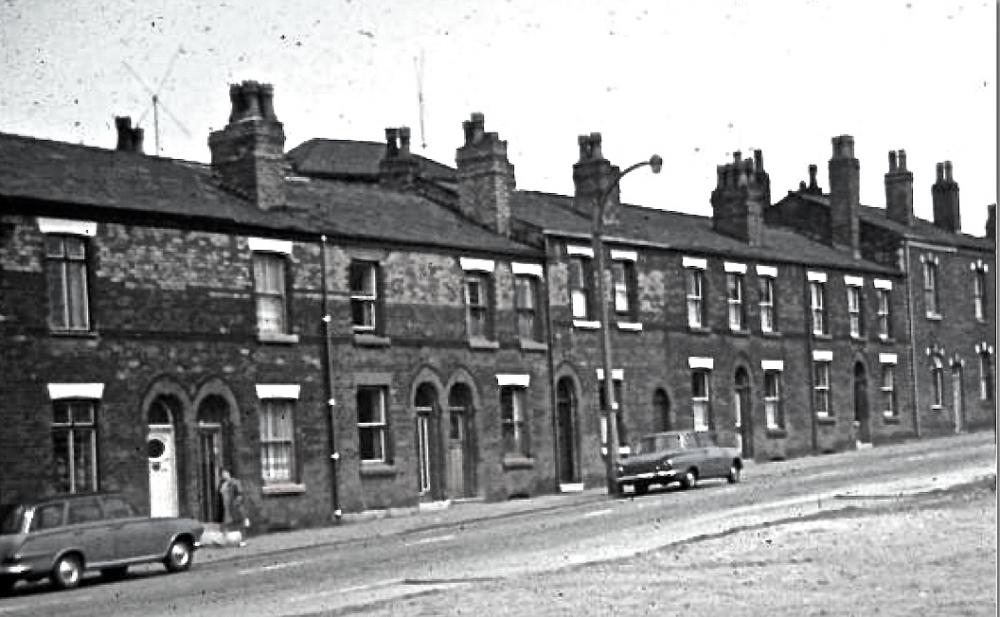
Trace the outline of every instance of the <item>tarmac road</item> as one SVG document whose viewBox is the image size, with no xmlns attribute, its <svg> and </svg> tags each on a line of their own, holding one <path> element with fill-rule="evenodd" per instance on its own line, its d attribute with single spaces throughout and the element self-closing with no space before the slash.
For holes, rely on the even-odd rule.
<svg viewBox="0 0 1000 617">
<path fill-rule="evenodd" d="M 128 579 L 110 584 L 94 578 L 72 592 L 53 592 L 44 584 L 18 588 L 12 597 L 0 599 L 0 616 L 15 615 L 301 615 L 334 610 L 363 612 L 366 605 L 514 576 L 624 557 L 741 527 L 802 516 L 906 492 L 917 492 L 964 482 L 996 470 L 996 446 L 993 433 L 979 433 L 845 453 L 748 466 L 740 485 L 708 480 L 692 491 L 669 489 L 640 497 L 612 500 L 595 493 L 589 498 L 548 498 L 556 506 L 534 511 L 528 504 L 512 515 L 489 518 L 490 503 L 454 507 L 444 522 L 421 526 L 421 514 L 406 521 L 374 521 L 332 530 L 310 530 L 252 541 L 250 548 L 203 553 L 191 572 L 167 576 L 160 567 L 138 567 Z"/>
</svg>

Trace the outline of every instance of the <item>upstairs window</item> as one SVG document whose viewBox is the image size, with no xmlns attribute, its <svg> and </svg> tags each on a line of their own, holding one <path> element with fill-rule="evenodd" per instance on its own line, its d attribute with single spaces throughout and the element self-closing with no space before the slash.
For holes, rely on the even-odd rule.
<svg viewBox="0 0 1000 617">
<path fill-rule="evenodd" d="M 295 401 L 287 399 L 269 398 L 261 400 L 259 422 L 259 429 L 262 477 L 264 484 L 281 484 L 294 483 L 296 479 L 296 458 L 293 417 Z"/>
<path fill-rule="evenodd" d="M 349 272 L 350 299 L 353 331 L 363 333 L 379 333 L 383 331 L 380 315 L 380 276 L 379 265 L 375 262 L 355 260 L 350 263 Z"/>
<path fill-rule="evenodd" d="M 492 339 L 493 324 L 492 317 L 492 277 L 489 273 L 469 271 L 465 275 L 465 294 L 466 298 L 468 331 L 470 338 L 485 339 Z"/>
<path fill-rule="evenodd" d="M 592 318 L 593 312 L 593 279 L 592 260 L 584 256 L 577 255 L 571 257 L 569 261 L 569 284 L 573 318 L 579 320 L 588 320 Z"/>
<path fill-rule="evenodd" d="M 810 309 L 812 332 L 815 335 L 823 335 L 827 334 L 827 326 L 825 300 L 825 284 L 820 281 L 809 281 L 810 301 Z"/>
<path fill-rule="evenodd" d="M 730 272 L 726 274 L 727 282 L 727 292 L 728 320 L 730 329 L 734 331 L 739 331 L 744 329 L 745 318 L 744 311 L 744 275 Z"/>
<path fill-rule="evenodd" d="M 45 263 L 48 292 L 49 326 L 54 331 L 65 331 L 84 332 L 90 330 L 90 321 L 87 276 L 87 246 L 85 238 L 71 235 L 45 234 Z"/>
<path fill-rule="evenodd" d="M 616 316 L 620 319 L 633 322 L 638 320 L 638 286 L 636 266 L 633 251 L 613 251 L 611 253 L 613 259 L 611 268 L 614 308 Z M 622 253 L 627 254 L 631 259 L 620 259 Z"/>
<path fill-rule="evenodd" d="M 877 300 L 878 304 L 877 311 L 878 336 L 882 339 L 888 339 L 892 336 L 891 327 L 891 317 L 890 290 L 886 289 L 877 289 Z"/>
<path fill-rule="evenodd" d="M 96 421 L 96 402 L 92 400 L 56 400 L 53 406 L 52 434 L 55 483 L 58 491 L 72 493 L 98 491 Z"/>
<path fill-rule="evenodd" d="M 759 305 L 761 332 L 769 333 L 777 331 L 777 325 L 775 299 L 775 278 L 767 276 L 758 276 L 760 298 Z"/>
<path fill-rule="evenodd" d="M 976 319 L 982 321 L 986 320 L 986 272 L 981 268 L 974 270 L 973 287 L 974 310 Z"/>
<path fill-rule="evenodd" d="M 254 252 L 253 257 L 254 288 L 256 303 L 257 327 L 260 334 L 284 334 L 288 332 L 287 314 L 286 259 L 285 255 L 277 253 L 261 252 Z"/>
<path fill-rule="evenodd" d="M 923 266 L 923 283 L 925 312 L 928 317 L 936 317 L 940 315 L 939 309 L 937 283 L 938 271 L 938 267 L 937 258 L 933 256 L 922 256 Z"/>
<path fill-rule="evenodd" d="M 691 388 L 693 420 L 693 430 L 709 430 L 710 424 L 710 371 L 706 370 L 694 370 L 692 374 Z"/>
<path fill-rule="evenodd" d="M 864 326 L 863 303 L 861 289 L 859 286 L 847 286 L 847 292 L 848 308 L 850 335 L 853 338 L 861 338 L 864 334 Z"/>
<path fill-rule="evenodd" d="M 505 385 L 500 387 L 501 430 L 504 450 L 505 455 L 524 458 L 530 458 L 530 446 L 527 428 L 526 405 L 526 387 Z"/>
<path fill-rule="evenodd" d="M 542 336 L 541 321 L 538 311 L 539 306 L 538 295 L 538 278 L 530 275 L 515 275 L 515 302 L 517 317 L 518 335 L 523 340 L 539 341 Z"/>
<path fill-rule="evenodd" d="M 686 286 L 686 297 L 688 321 L 689 328 L 701 328 L 705 326 L 704 282 L 704 274 L 703 270 L 694 268 L 685 268 Z"/>
</svg>

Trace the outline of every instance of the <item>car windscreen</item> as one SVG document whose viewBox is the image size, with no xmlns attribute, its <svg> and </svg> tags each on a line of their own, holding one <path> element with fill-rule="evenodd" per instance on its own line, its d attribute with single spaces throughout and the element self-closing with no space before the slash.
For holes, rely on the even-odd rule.
<svg viewBox="0 0 1000 617">
<path fill-rule="evenodd" d="M 640 438 L 636 445 L 635 454 L 647 454 L 662 451 L 667 451 L 680 449 L 680 435 L 651 435 Z"/>
<path fill-rule="evenodd" d="M 25 508 L 19 504 L 0 504 L 0 534 L 14 534 L 22 532 L 22 526 L 23 516 Z"/>
</svg>

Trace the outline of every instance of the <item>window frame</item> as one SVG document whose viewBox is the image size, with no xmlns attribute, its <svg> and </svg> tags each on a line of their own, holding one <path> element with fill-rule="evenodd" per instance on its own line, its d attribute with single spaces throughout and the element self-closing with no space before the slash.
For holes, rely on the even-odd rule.
<svg viewBox="0 0 1000 617">
<path fill-rule="evenodd" d="M 705 292 L 705 272 L 702 268 L 685 267 L 685 285 L 688 328 L 693 329 L 702 329 L 707 327 Z"/>
<path fill-rule="evenodd" d="M 945 398 L 944 363 L 939 356 L 933 356 L 931 362 L 931 408 L 939 410 L 944 409 Z"/>
<path fill-rule="evenodd" d="M 712 423 L 711 404 L 711 369 L 698 368 L 691 371 L 691 388 L 692 422 L 693 430 L 697 431 L 702 430 L 711 430 Z M 699 394 L 696 385 L 701 380 L 703 393 Z M 703 421 L 699 425 L 699 419 Z M 699 418 L 699 409 L 700 412 L 701 418 Z"/>
<path fill-rule="evenodd" d="M 785 421 L 782 402 L 782 371 L 778 370 L 764 370 L 763 386 L 762 390 L 763 396 L 765 415 L 765 424 L 767 429 L 773 431 L 785 430 Z M 769 385 L 774 385 L 773 392 Z"/>
<path fill-rule="evenodd" d="M 358 433 L 358 459 L 361 465 L 392 465 L 394 461 L 392 450 L 390 421 L 389 390 L 388 386 L 382 385 L 362 384 L 357 386 L 355 392 L 356 414 L 356 425 Z M 368 422 L 362 422 L 362 408 L 361 401 L 363 392 L 372 392 L 377 394 L 376 403 L 379 407 L 380 417 Z M 373 432 L 377 438 L 372 443 L 378 442 L 381 453 L 381 457 L 365 457 L 363 450 L 364 439 L 362 437 L 363 432 Z"/>
<path fill-rule="evenodd" d="M 832 362 L 827 360 L 813 360 L 813 407 L 816 417 L 824 419 L 833 418 L 832 402 L 831 395 L 831 366 Z"/>
<path fill-rule="evenodd" d="M 538 342 L 542 340 L 542 322 L 539 309 L 541 305 L 540 298 L 540 282 L 538 277 L 530 274 L 514 274 L 514 300 L 517 323 L 517 331 L 520 339 Z M 532 307 L 525 306 L 521 297 L 531 297 Z M 526 322 L 530 325 L 525 326 Z"/>
<path fill-rule="evenodd" d="M 823 336 L 828 335 L 828 323 L 826 311 L 825 292 L 825 282 L 812 280 L 814 281 L 809 281 L 810 309 L 811 331 L 814 336 Z"/>
<path fill-rule="evenodd" d="M 483 340 L 494 340 L 494 305 L 493 276 L 491 272 L 476 270 L 465 270 L 464 275 L 464 291 L 466 310 L 467 333 L 470 339 Z M 474 283 L 479 289 L 477 302 L 473 303 L 471 290 Z M 476 328 L 473 324 L 480 324 L 481 331 Z"/>
<path fill-rule="evenodd" d="M 759 275 L 758 278 L 760 297 L 758 304 L 760 315 L 760 325 L 762 333 L 773 333 L 778 332 L 777 313 L 776 309 L 775 290 L 776 278 L 769 276 L 763 276 Z"/>
<path fill-rule="evenodd" d="M 530 427 L 528 420 L 528 387 L 508 384 L 499 386 L 498 396 L 499 400 L 501 432 L 501 444 L 505 458 L 520 458 L 527 459 L 531 458 Z"/>
<path fill-rule="evenodd" d="M 637 271 L 635 261 L 631 259 L 611 259 L 612 301 L 616 317 L 633 322 L 638 321 L 638 294 Z M 621 307 L 619 302 L 624 303 Z"/>
<path fill-rule="evenodd" d="M 887 340 L 892 337 L 891 316 L 891 291 L 888 289 L 877 289 L 877 300 L 878 304 L 877 309 L 878 334 L 880 339 Z"/>
<path fill-rule="evenodd" d="M 977 321 L 986 321 L 986 295 L 987 279 L 985 269 L 978 267 L 974 269 L 973 289 L 974 311 L 974 315 Z"/>
<path fill-rule="evenodd" d="M 937 279 L 938 269 L 938 264 L 936 259 L 932 258 L 927 258 L 923 260 L 923 286 L 925 310 L 925 316 L 932 318 L 937 318 L 941 316 L 939 303 Z"/>
<path fill-rule="evenodd" d="M 851 337 L 857 339 L 864 338 L 866 333 L 864 321 L 865 317 L 863 290 L 861 286 L 851 285 L 846 285 L 849 332 Z"/>
<path fill-rule="evenodd" d="M 361 334 L 382 334 L 384 331 L 381 265 L 376 261 L 360 259 L 352 259 L 348 268 L 348 281 L 351 309 L 351 324 L 353 332 Z M 355 288 L 356 272 L 360 273 L 360 279 L 372 286 L 370 292 L 362 288 Z M 371 323 L 358 323 L 356 307 L 361 307 L 362 322 L 370 315 Z M 364 272 L 358 272 L 364 267 Z"/>
<path fill-rule="evenodd" d="M 727 319 L 730 331 L 744 331 L 746 327 L 745 294 L 745 277 L 742 273 L 736 272 L 726 272 Z"/>
<path fill-rule="evenodd" d="M 53 400 L 50 428 L 54 460 L 53 469 L 58 475 L 58 460 L 64 460 L 66 467 L 66 476 L 56 475 L 54 479 L 61 492 L 71 493 L 86 492 L 95 492 L 99 490 L 100 484 L 98 449 L 98 425 L 97 418 L 99 401 L 82 398 Z M 89 442 L 85 455 L 89 461 L 90 472 L 84 471 L 85 476 L 80 476 L 77 467 L 77 435 L 84 435 Z M 86 405 L 89 409 L 89 420 L 75 420 L 74 408 Z M 59 445 L 55 436 L 60 433 L 65 434 L 66 458 L 59 457 Z M 67 421 L 57 421 L 57 410 L 64 407 Z M 87 480 L 79 488 L 77 484 L 80 479 Z"/>
<path fill-rule="evenodd" d="M 593 259 L 584 255 L 576 254 L 568 256 L 568 285 L 570 296 L 570 307 L 571 317 L 575 320 L 591 320 L 595 313 L 594 304 L 593 273 L 594 268 Z M 577 309 L 582 308 L 582 315 Z"/>
<path fill-rule="evenodd" d="M 987 401 L 992 401 L 994 398 L 995 382 L 994 377 L 992 355 L 988 349 L 979 352 L 980 386 L 980 400 Z"/>
<path fill-rule="evenodd" d="M 258 424 L 258 433 L 260 452 L 260 477 L 263 487 L 299 484 L 299 462 L 296 414 L 297 400 L 293 398 L 268 397 L 260 400 Z M 287 411 L 287 437 L 270 431 L 277 426 L 273 422 L 273 413 L 280 406 Z M 281 469 L 277 464 L 281 458 L 271 449 L 286 444 L 288 454 L 286 463 L 287 477 L 273 474 L 273 469 Z M 270 469 L 273 475 L 267 475 Z"/>
<path fill-rule="evenodd" d="M 90 259 L 91 249 L 88 237 L 62 233 L 44 233 L 43 238 L 43 259 L 47 281 L 48 325 L 52 332 L 79 333 L 90 332 L 92 327 L 90 292 Z M 57 277 L 60 299 L 58 304 L 62 309 L 58 322 L 55 315 L 57 304 L 54 300 L 53 294 Z M 52 241 L 59 241 L 59 255 L 55 255 L 51 245 Z M 79 247 L 79 255 L 74 254 L 69 244 Z M 75 279 L 79 290 L 74 294 L 72 283 Z M 74 323 L 75 319 L 83 320 L 81 324 Z"/>
<path fill-rule="evenodd" d="M 882 363 L 881 368 L 880 388 L 882 407 L 882 413 L 885 418 L 893 418 L 898 417 L 899 410 L 896 399 L 895 379 L 895 365 L 890 363 Z"/>
<path fill-rule="evenodd" d="M 252 254 L 252 265 L 253 291 L 255 307 L 256 328 L 258 335 L 286 335 L 291 332 L 290 315 L 289 281 L 290 277 L 288 254 L 274 251 L 255 250 Z M 268 326 L 267 318 L 261 313 L 267 299 L 277 300 L 276 304 L 280 310 L 279 322 L 276 328 Z M 280 280 L 273 290 L 264 288 L 268 283 L 268 274 L 273 273 L 280 274 Z M 274 266 L 272 270 L 268 270 L 268 265 Z"/>
</svg>

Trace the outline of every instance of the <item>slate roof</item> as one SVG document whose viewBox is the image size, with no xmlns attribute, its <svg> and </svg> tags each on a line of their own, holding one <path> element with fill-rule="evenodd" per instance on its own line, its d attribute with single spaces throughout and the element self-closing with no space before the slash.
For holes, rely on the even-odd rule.
<svg viewBox="0 0 1000 617">
<path fill-rule="evenodd" d="M 613 240 L 619 238 L 624 245 L 630 240 L 698 255 L 719 255 L 730 258 L 780 263 L 789 263 L 898 274 L 897 270 L 867 260 L 855 259 L 849 254 L 809 239 L 789 229 L 767 226 L 764 231 L 763 246 L 754 248 L 742 241 L 713 231 L 711 217 L 655 209 L 622 203 L 618 226 L 606 230 L 605 236 Z M 590 231 L 590 219 L 573 211 L 571 197 L 519 190 L 514 196 L 513 213 L 518 219 L 557 235 L 588 235 Z"/>
<path fill-rule="evenodd" d="M 860 215 L 862 221 L 882 228 L 905 238 L 941 245 L 989 251 L 995 250 L 995 243 L 987 237 L 981 237 L 963 233 L 955 233 L 939 228 L 932 222 L 914 216 L 912 225 L 905 225 L 896 221 L 889 219 L 884 208 L 862 205 Z M 794 198 L 828 207 L 830 205 L 829 194 L 815 195 L 804 193 L 792 193 L 785 199 Z"/>
<path fill-rule="evenodd" d="M 292 162 L 295 172 L 303 175 L 336 178 L 366 178 L 374 180 L 378 177 L 379 163 L 384 156 L 386 144 L 377 142 L 340 140 L 315 138 L 302 143 L 285 154 Z M 416 154 L 412 154 L 420 166 L 420 175 L 427 179 L 448 182 L 455 182 L 456 169 Z"/>
<path fill-rule="evenodd" d="M 264 212 L 236 194 L 223 188 L 208 165 L 0 133 L 0 198 L 24 198 L 47 203 L 55 216 L 74 216 L 83 207 L 130 213 L 192 217 L 277 231 L 349 237 L 477 251 L 539 256 L 538 250 L 497 235 L 459 216 L 455 211 L 416 194 L 397 192 L 372 183 L 314 179 L 286 182 L 289 207 Z"/>
</svg>

